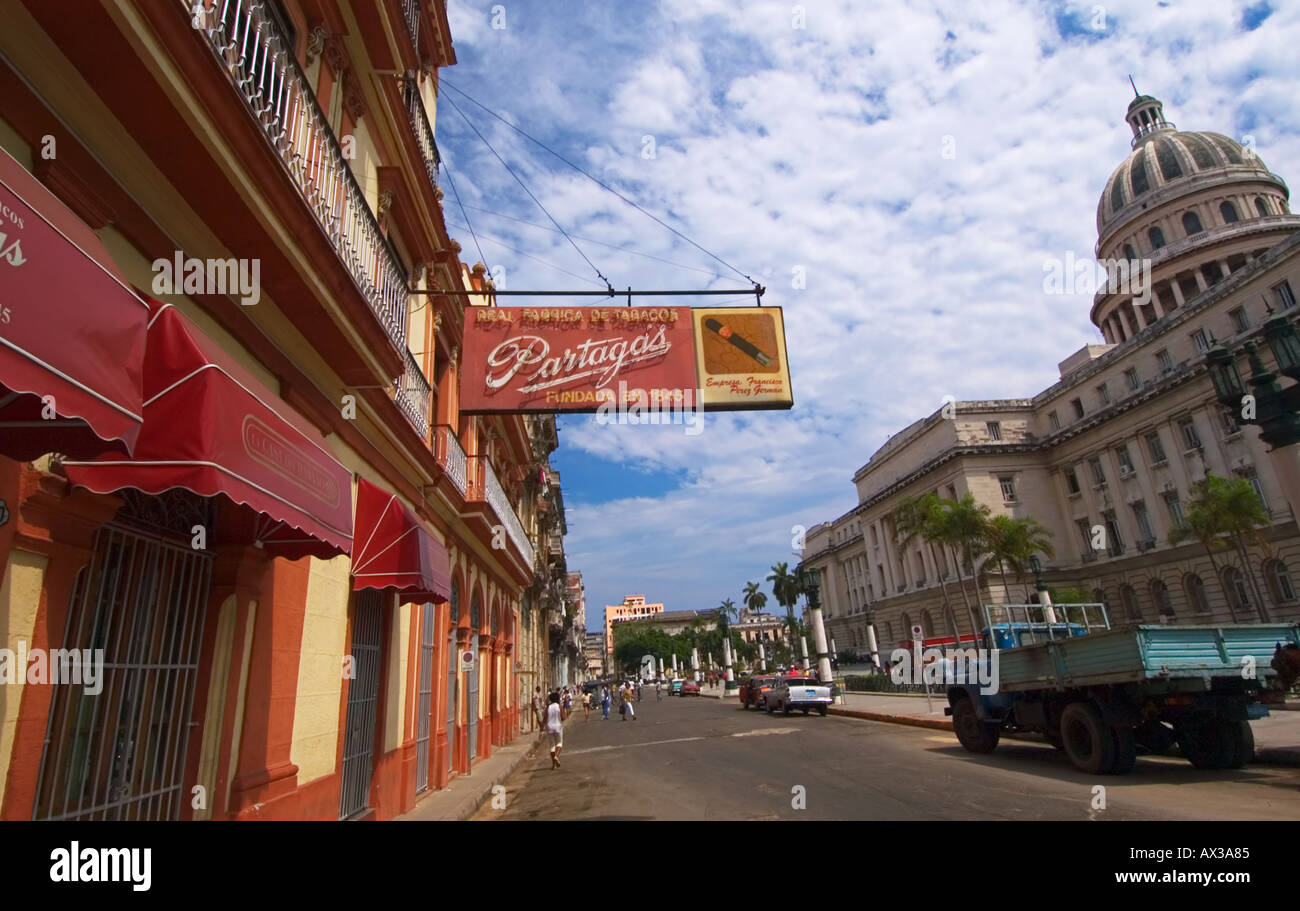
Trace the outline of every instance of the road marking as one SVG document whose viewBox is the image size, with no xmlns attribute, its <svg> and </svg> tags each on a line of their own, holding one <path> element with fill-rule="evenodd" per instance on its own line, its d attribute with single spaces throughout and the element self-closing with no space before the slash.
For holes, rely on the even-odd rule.
<svg viewBox="0 0 1300 911">
<path fill-rule="evenodd" d="M 767 729 L 757 729 L 745 732 L 735 733 L 728 736 L 735 737 L 761 736 L 772 734 L 784 734 L 797 732 L 798 729 L 792 728 L 771 728 Z"/>
<path fill-rule="evenodd" d="M 562 755 L 569 756 L 633 747 L 638 747 L 704 740 L 703 736 L 691 737 L 656 741 L 622 744 L 608 745 L 578 750 L 565 751 Z"/>
</svg>

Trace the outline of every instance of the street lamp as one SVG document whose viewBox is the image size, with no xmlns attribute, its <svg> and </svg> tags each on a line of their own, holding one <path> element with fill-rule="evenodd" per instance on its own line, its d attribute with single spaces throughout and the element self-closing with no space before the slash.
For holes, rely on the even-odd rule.
<svg viewBox="0 0 1300 911">
<path fill-rule="evenodd" d="M 1036 589 L 1039 599 L 1039 603 L 1043 609 L 1044 620 L 1049 626 L 1049 639 L 1051 634 L 1051 625 L 1056 623 L 1055 613 L 1047 587 L 1042 578 L 1042 565 L 1037 554 L 1030 554 L 1028 561 L 1030 569 L 1034 576 Z"/>
</svg>

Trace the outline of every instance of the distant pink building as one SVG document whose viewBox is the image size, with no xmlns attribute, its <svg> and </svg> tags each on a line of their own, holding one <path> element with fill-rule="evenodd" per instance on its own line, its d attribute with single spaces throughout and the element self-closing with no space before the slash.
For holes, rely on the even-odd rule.
<svg viewBox="0 0 1300 911">
<path fill-rule="evenodd" d="M 663 603 L 646 603 L 645 595 L 630 595 L 625 597 L 622 603 L 618 605 L 608 605 L 604 606 L 605 624 L 605 643 L 606 653 L 612 655 L 613 647 L 612 625 L 615 621 L 645 619 L 655 614 L 663 613 L 664 607 Z"/>
</svg>

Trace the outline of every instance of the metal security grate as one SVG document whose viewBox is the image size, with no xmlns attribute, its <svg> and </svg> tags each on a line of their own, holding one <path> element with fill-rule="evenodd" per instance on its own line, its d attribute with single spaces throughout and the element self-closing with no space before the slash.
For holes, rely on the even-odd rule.
<svg viewBox="0 0 1300 911">
<path fill-rule="evenodd" d="M 479 686 L 479 634 L 476 628 L 473 634 L 471 647 L 474 657 L 474 662 L 472 668 L 468 673 L 468 694 L 467 703 L 468 725 L 468 755 L 471 762 L 477 755 L 478 692 Z"/>
<path fill-rule="evenodd" d="M 63 640 L 66 649 L 102 650 L 103 662 L 92 688 L 83 675 L 79 683 L 63 683 L 54 688 L 33 815 L 34 819 L 176 820 L 188 793 L 183 782 L 205 609 L 211 581 L 211 555 L 169 535 L 114 524 L 104 526 L 97 534 L 92 563 L 78 574 Z"/>
<path fill-rule="evenodd" d="M 376 590 L 368 589 L 355 594 L 351 652 L 355 677 L 349 682 L 344 750 L 342 765 L 339 819 L 349 819 L 365 811 L 368 807 L 376 717 L 381 645 L 383 595 Z"/>
<path fill-rule="evenodd" d="M 435 606 L 431 602 L 421 606 L 422 620 L 422 629 L 419 674 L 419 690 L 417 708 L 417 794 L 429 788 L 429 756 L 434 672 L 435 632 Z"/>
</svg>

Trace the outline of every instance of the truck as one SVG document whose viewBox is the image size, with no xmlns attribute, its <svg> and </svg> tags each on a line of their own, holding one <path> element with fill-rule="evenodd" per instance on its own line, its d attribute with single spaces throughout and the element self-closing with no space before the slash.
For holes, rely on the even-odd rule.
<svg viewBox="0 0 1300 911">
<path fill-rule="evenodd" d="M 985 754 L 995 750 L 1003 733 L 1039 732 L 1077 768 L 1091 774 L 1126 774 L 1134 768 L 1138 747 L 1157 754 L 1169 753 L 1175 747 L 1197 769 L 1237 769 L 1252 760 L 1255 745 L 1249 721 L 1269 716 L 1268 705 L 1284 701 L 1274 655 L 1300 646 L 1300 626 L 1284 624 L 1196 625 L 1169 626 L 1139 623 L 1113 629 L 1103 604 L 985 606 L 980 653 L 967 657 L 973 671 L 945 684 L 955 734 L 965 750 Z M 997 681 L 995 686 L 982 685 L 980 679 Z"/>
</svg>

